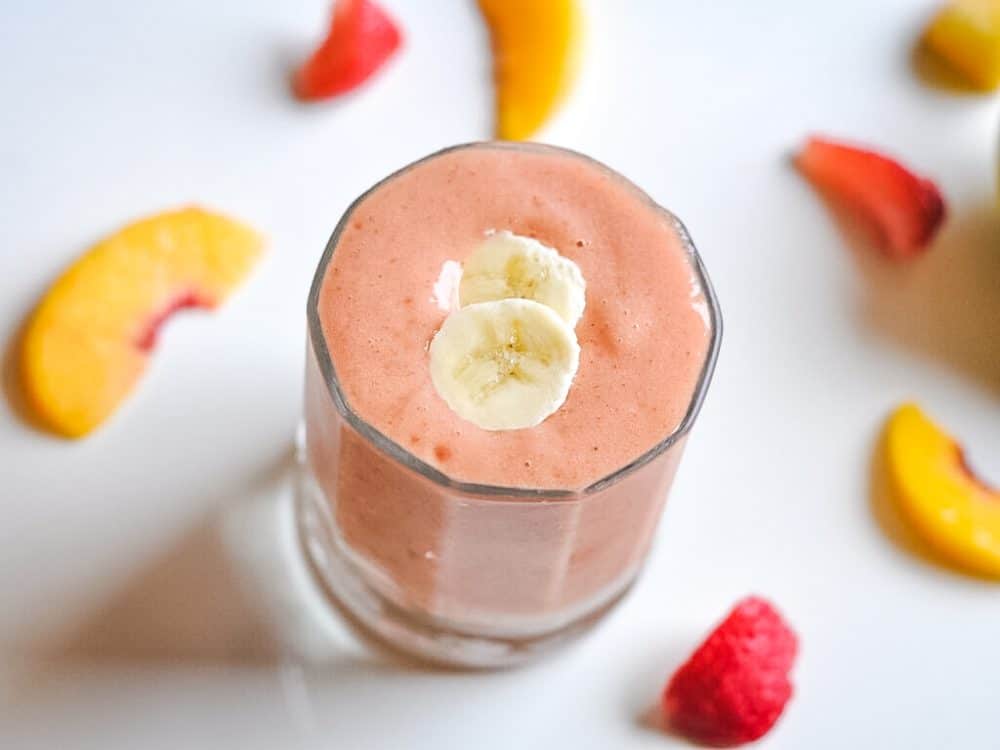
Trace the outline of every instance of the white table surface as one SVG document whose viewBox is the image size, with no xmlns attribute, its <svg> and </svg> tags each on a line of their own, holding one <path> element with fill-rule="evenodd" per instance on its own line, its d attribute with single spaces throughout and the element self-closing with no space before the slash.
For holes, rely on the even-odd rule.
<svg viewBox="0 0 1000 750">
<path fill-rule="evenodd" d="M 49 280 L 91 242 L 133 217 L 194 201 L 242 216 L 269 233 L 271 254 L 246 287 L 218 315 L 187 314 L 170 323 L 139 393 L 107 427 L 83 442 L 69 443 L 32 432 L 0 406 L 0 748 L 62 748 L 666 748 L 682 744 L 647 728 L 645 716 L 669 673 L 737 598 L 754 591 L 774 598 L 802 636 L 796 697 L 763 748 L 996 748 L 1000 666 L 1000 588 L 932 566 L 901 551 L 879 530 L 868 505 L 873 438 L 890 407 L 911 396 L 964 439 L 978 468 L 1000 481 L 1000 233 L 995 190 L 997 99 L 958 96 L 921 84 L 910 68 L 910 46 L 933 5 L 932 1 L 730 2 L 592 2 L 591 45 L 577 94 L 541 137 L 587 152 L 627 174 L 687 221 L 722 301 L 727 328 L 717 374 L 676 483 L 647 572 L 623 605 L 589 638 L 535 667 L 497 674 L 454 674 L 412 669 L 367 650 L 302 602 L 312 594 L 295 554 L 281 475 L 299 414 L 306 289 L 325 240 L 346 204 L 373 181 L 430 150 L 490 135 L 491 105 L 486 38 L 470 1 L 385 0 L 407 31 L 406 49 L 373 85 L 342 103 L 306 107 L 289 98 L 285 76 L 326 24 L 327 0 L 4 2 L 0 3 L 0 227 L 0 336 L 7 341 Z M 932 255 L 911 270 L 860 263 L 813 192 L 788 166 L 787 153 L 814 129 L 880 144 L 940 181 L 952 213 Z"/>
</svg>

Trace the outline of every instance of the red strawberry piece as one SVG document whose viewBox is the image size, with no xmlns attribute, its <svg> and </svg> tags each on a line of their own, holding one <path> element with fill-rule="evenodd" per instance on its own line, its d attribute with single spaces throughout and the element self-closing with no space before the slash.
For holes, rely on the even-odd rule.
<svg viewBox="0 0 1000 750">
<path fill-rule="evenodd" d="M 797 166 L 814 185 L 840 200 L 868 221 L 877 231 L 881 247 L 891 259 L 904 260 L 917 256 L 928 247 L 946 217 L 946 206 L 940 191 L 933 182 L 914 174 L 896 161 L 872 151 L 816 137 L 809 139 L 796 158 Z"/>
<path fill-rule="evenodd" d="M 386 12 L 369 0 L 336 0 L 331 28 L 325 41 L 296 74 L 294 84 L 296 96 L 304 100 L 315 100 L 334 97 L 356 88 L 374 74 L 401 45 L 402 35 L 398 26 Z"/>
<path fill-rule="evenodd" d="M 788 675 L 797 654 L 797 638 L 774 608 L 762 598 L 750 597 L 739 602 L 724 620 L 673 675 L 663 694 L 663 707 L 670 727 L 679 734 L 702 744 L 724 747 L 738 745 L 758 739 L 770 730 L 781 714 L 793 691 Z"/>
</svg>

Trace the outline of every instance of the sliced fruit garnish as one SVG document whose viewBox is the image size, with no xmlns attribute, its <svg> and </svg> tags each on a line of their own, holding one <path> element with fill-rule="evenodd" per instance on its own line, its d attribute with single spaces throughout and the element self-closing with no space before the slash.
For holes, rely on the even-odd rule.
<svg viewBox="0 0 1000 750">
<path fill-rule="evenodd" d="M 574 331 L 549 307 L 538 302 L 521 299 L 505 299 L 469 305 L 450 314 L 430 344 L 430 373 L 435 389 L 448 406 L 461 417 L 486 430 L 506 430 L 533 427 L 555 412 L 565 401 L 579 364 L 579 347 Z"/>
<path fill-rule="evenodd" d="M 66 437 L 81 437 L 102 423 L 121 403 L 140 378 L 161 325 L 176 310 L 189 307 L 215 308 L 246 277 L 262 251 L 262 238 L 250 228 L 228 218 L 194 207 L 149 217 L 129 225 L 93 247 L 68 268 L 46 293 L 27 324 L 20 351 L 22 388 L 32 411 L 47 428 Z"/>
<path fill-rule="evenodd" d="M 739 602 L 671 678 L 662 696 L 664 714 L 671 729 L 696 742 L 714 746 L 735 746 L 759 739 L 771 729 L 782 713 L 794 690 L 789 675 L 797 655 L 798 643 L 796 635 L 770 603 L 758 597 L 749 597 Z"/>
<path fill-rule="evenodd" d="M 944 199 L 934 183 L 913 173 L 896 161 L 873 151 L 813 136 L 796 157 L 796 164 L 803 174 L 820 189 L 828 192 L 833 199 L 842 201 L 876 230 L 880 246 L 890 258 L 901 260 L 912 258 L 927 249 L 947 215 Z"/>
<path fill-rule="evenodd" d="M 499 139 L 522 140 L 532 137 L 561 102 L 575 77 L 582 29 L 582 13 L 577 0 L 479 0 L 479 6 L 490 30 L 493 50 L 497 114 L 496 134 Z"/>
<path fill-rule="evenodd" d="M 508 298 L 530 299 L 551 307 L 571 326 L 575 326 L 583 313 L 585 305 L 585 282 L 579 267 L 571 260 L 533 238 L 516 235 L 509 231 L 501 231 L 490 235 L 463 264 L 459 295 L 461 305 Z"/>
<path fill-rule="evenodd" d="M 335 97 L 355 89 L 371 77 L 393 54 L 401 45 L 402 35 L 398 25 L 380 6 L 370 0 L 336 0 L 331 26 L 326 39 L 297 73 L 295 79 L 295 92 L 302 100 L 315 100 Z"/>
<path fill-rule="evenodd" d="M 926 31 L 924 39 L 926 46 L 971 84 L 983 90 L 992 90 L 1000 86 L 1000 0 L 954 0 L 941 9 Z"/>
<path fill-rule="evenodd" d="M 916 404 L 909 403 L 899 407 L 889 419 L 886 431 L 887 461 L 893 499 L 903 518 L 917 535 L 945 560 L 978 574 L 1000 578 L 1000 492 L 977 478 L 969 468 L 960 445 L 930 420 Z"/>
</svg>

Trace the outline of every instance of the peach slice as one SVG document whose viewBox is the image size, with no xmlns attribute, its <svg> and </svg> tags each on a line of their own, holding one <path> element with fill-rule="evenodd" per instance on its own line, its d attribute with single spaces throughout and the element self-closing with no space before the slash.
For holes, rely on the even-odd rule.
<svg viewBox="0 0 1000 750">
<path fill-rule="evenodd" d="M 497 106 L 497 138 L 509 140 L 522 140 L 532 137 L 561 102 L 575 77 L 579 44 L 582 33 L 582 13 L 577 0 L 479 0 L 479 6 L 490 30 L 493 50 Z"/>
<path fill-rule="evenodd" d="M 916 533 L 944 559 L 977 574 L 1000 578 L 1000 493 L 977 478 L 968 467 L 960 445 L 931 421 L 916 404 L 909 403 L 899 407 L 890 418 L 886 430 L 887 462 L 893 498 L 902 516 Z"/>
<path fill-rule="evenodd" d="M 953 0 L 941 9 L 925 32 L 923 43 L 978 89 L 985 91 L 996 89 L 1000 84 L 1000 0 Z"/>
<path fill-rule="evenodd" d="M 215 308 L 246 277 L 263 249 L 261 237 L 248 227 L 223 216 L 192 207 L 141 219 L 100 242 L 69 267 L 47 292 L 27 323 L 20 350 L 21 382 L 28 405 L 45 427 L 65 437 L 80 437 L 91 431 L 113 413 L 139 380 L 155 342 L 157 330 L 174 311 L 188 307 Z"/>
</svg>

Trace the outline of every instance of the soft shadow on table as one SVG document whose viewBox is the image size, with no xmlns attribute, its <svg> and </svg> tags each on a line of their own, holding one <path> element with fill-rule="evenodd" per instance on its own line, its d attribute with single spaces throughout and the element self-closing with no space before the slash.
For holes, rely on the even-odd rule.
<svg viewBox="0 0 1000 750">
<path fill-rule="evenodd" d="M 215 509 L 139 570 L 91 615 L 54 641 L 29 647 L 13 696 L 16 702 L 44 698 L 46 685 L 100 669 L 140 668 L 154 676 L 157 670 L 220 668 L 275 670 L 292 664 L 297 669 L 342 675 L 343 665 L 358 662 L 406 671 L 414 665 L 400 657 L 375 649 L 328 607 L 310 575 L 300 549 L 293 513 L 294 461 L 289 456 L 239 498 L 209 504 Z"/>
<path fill-rule="evenodd" d="M 684 740 L 673 732 L 663 712 L 661 697 L 666 678 L 674 673 L 689 656 L 698 643 L 699 635 L 694 632 L 669 639 L 667 646 L 658 653 L 644 658 L 642 667 L 630 674 L 631 693 L 626 708 L 638 727 L 643 730 Z"/>
<path fill-rule="evenodd" d="M 311 51 L 309 46 L 311 41 L 305 38 L 294 39 L 290 38 L 284 39 L 273 47 L 275 53 L 272 62 L 271 77 L 276 87 L 276 91 L 280 91 L 290 101 L 295 102 L 295 80 L 297 71 L 307 59 Z"/>
<path fill-rule="evenodd" d="M 918 354 L 942 362 L 995 396 L 1000 396 L 1000 282 L 1000 210 L 992 199 L 959 214 L 949 215 L 930 248 L 920 257 L 907 261 L 897 262 L 886 259 L 878 249 L 872 233 L 856 215 L 827 193 L 817 191 L 833 215 L 863 279 L 862 299 L 859 310 L 860 323 L 888 340 Z"/>
<path fill-rule="evenodd" d="M 944 362 L 974 382 L 1000 397 L 1000 282 L 1000 211 L 992 201 L 961 214 L 949 217 L 934 243 L 924 256 L 907 265 L 886 262 L 869 248 L 859 248 L 855 255 L 866 282 L 866 296 L 862 309 L 862 321 L 874 330 L 909 349 Z"/>
</svg>

